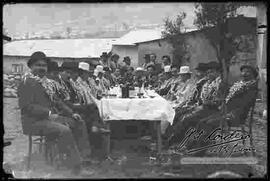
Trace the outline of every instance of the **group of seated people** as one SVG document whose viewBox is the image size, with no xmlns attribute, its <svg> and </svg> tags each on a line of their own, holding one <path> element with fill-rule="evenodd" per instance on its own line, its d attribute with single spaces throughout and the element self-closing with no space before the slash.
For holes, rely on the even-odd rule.
<svg viewBox="0 0 270 181">
<path fill-rule="evenodd" d="M 57 63 L 52 61 L 42 52 L 39 51 L 32 54 L 27 64 L 31 71 L 22 76 L 22 80 L 18 88 L 19 108 L 20 106 L 22 125 L 24 134 L 29 135 L 45 136 L 49 140 L 56 140 L 60 149 L 59 151 L 67 155 L 65 165 L 71 168 L 72 172 L 76 174 L 87 171 L 82 169 L 82 164 L 86 161 L 92 161 L 94 156 L 100 159 L 106 158 L 107 154 L 105 150 L 106 140 L 106 136 L 110 133 L 100 116 L 98 105 L 100 99 L 107 94 L 109 89 L 114 86 L 128 84 L 142 86 L 146 79 L 153 83 L 150 79 L 155 73 L 150 67 L 147 72 L 139 68 L 135 71 L 130 65 L 130 57 L 124 57 L 124 64 L 114 64 L 115 67 L 107 65 L 103 63 L 109 60 L 108 55 L 102 55 L 100 63 L 93 70 L 88 62 L 64 62 L 59 67 Z M 117 55 L 111 55 L 110 60 L 117 59 Z"/>
<path fill-rule="evenodd" d="M 234 82 L 233 85 L 225 85 L 221 78 L 222 70 L 218 62 L 210 62 L 208 63 L 199 63 L 194 73 L 191 73 L 188 66 L 181 66 L 179 74 L 177 67 L 172 67 L 170 72 L 166 79 L 157 92 L 166 99 L 171 102 L 175 110 L 175 117 L 172 125 L 167 128 L 164 136 L 165 143 L 169 146 L 173 146 L 177 145 L 188 150 L 205 146 L 210 143 L 203 141 L 203 140 L 216 129 L 219 129 L 222 123 L 226 122 L 227 126 L 231 126 L 236 127 L 244 124 L 246 120 L 251 107 L 254 105 L 257 95 L 257 78 L 258 74 L 256 69 L 250 65 L 243 65 L 240 67 L 241 75 L 241 80 Z M 197 133 L 205 133 L 201 136 L 200 141 L 195 141 L 185 142 L 186 136 L 190 134 L 193 130 L 197 130 Z M 196 153 L 196 155 L 204 155 L 207 151 L 206 149 Z"/>
<path fill-rule="evenodd" d="M 240 68 L 242 80 L 235 83 L 226 91 L 221 80 L 221 69 L 218 63 L 214 62 L 210 62 L 205 64 L 200 63 L 196 69 L 196 73 L 191 73 L 189 66 L 182 66 L 178 72 L 178 66 L 171 66 L 169 56 L 163 56 L 163 64 L 159 65 L 153 61 L 156 57 L 150 54 L 150 59 L 143 66 L 136 69 L 130 66 L 130 58 L 125 58 L 124 65 L 118 66 L 117 63 L 119 56 L 115 55 L 111 55 L 111 60 L 116 60 L 113 65 L 107 66 L 105 59 L 108 60 L 108 56 L 103 55 L 100 64 L 93 69 L 90 68 L 90 64 L 86 62 L 65 62 L 59 67 L 57 63 L 52 61 L 42 52 L 35 52 L 31 56 L 27 64 L 31 71 L 23 76 L 23 79 L 18 88 L 19 103 L 24 134 L 37 135 L 42 135 L 49 139 L 57 139 L 59 146 L 61 152 L 67 154 L 66 161 L 66 165 L 70 167 L 73 173 L 78 174 L 82 171 L 82 162 L 92 160 L 92 155 L 96 153 L 102 158 L 107 157 L 104 150 L 105 136 L 110 133 L 99 114 L 98 102 L 108 91 L 113 86 L 128 84 L 132 86 L 147 87 L 153 89 L 159 94 L 172 103 L 176 112 L 173 124 L 167 128 L 164 138 L 170 146 L 178 143 L 185 135 L 186 130 L 192 126 L 198 126 L 202 129 L 209 130 L 216 126 L 219 120 L 224 117 L 221 111 L 221 106 L 222 100 L 220 97 L 225 90 L 227 95 L 226 100 L 227 113 L 225 116 L 231 125 L 241 124 L 245 120 L 248 111 L 251 106 L 253 98 L 256 97 L 256 83 L 257 71 L 251 66 L 245 65 Z"/>
</svg>

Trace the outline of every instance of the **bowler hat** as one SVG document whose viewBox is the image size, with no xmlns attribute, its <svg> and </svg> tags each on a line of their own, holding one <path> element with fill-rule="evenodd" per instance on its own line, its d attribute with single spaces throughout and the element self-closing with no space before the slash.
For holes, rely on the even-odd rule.
<svg viewBox="0 0 270 181">
<path fill-rule="evenodd" d="M 69 70 L 78 71 L 79 70 L 78 66 L 79 68 L 79 63 L 77 62 L 63 62 L 60 68 L 60 70 Z"/>
<path fill-rule="evenodd" d="M 80 62 L 78 68 L 85 71 L 89 72 L 90 65 L 88 64 L 90 63 L 84 62 Z"/>
<path fill-rule="evenodd" d="M 188 74 L 192 73 L 190 70 L 189 66 L 181 66 L 180 69 L 179 74 Z"/>
<path fill-rule="evenodd" d="M 97 71 L 102 73 L 106 72 L 104 70 L 104 67 L 101 65 L 97 65 L 96 68 Z"/>
<path fill-rule="evenodd" d="M 44 53 L 40 51 L 36 51 L 38 52 L 34 52 L 31 56 L 27 63 L 27 65 L 29 68 L 33 65 L 32 64 L 39 60 L 45 60 L 47 64 L 49 63 L 49 59 L 46 57 L 45 53 Z"/>
<path fill-rule="evenodd" d="M 207 70 L 207 64 L 205 63 L 199 63 L 197 67 L 195 68 L 196 70 L 205 71 Z"/>
<path fill-rule="evenodd" d="M 258 75 L 258 71 L 255 69 L 256 68 L 250 65 L 244 64 L 246 65 L 242 65 L 240 68 L 240 70 L 241 72 L 244 68 L 249 69 L 253 72 L 254 76 L 257 77 Z"/>
<path fill-rule="evenodd" d="M 206 64 L 207 69 L 214 69 L 219 71 L 220 69 L 221 71 L 221 67 L 219 63 L 214 61 L 212 61 Z"/>
</svg>

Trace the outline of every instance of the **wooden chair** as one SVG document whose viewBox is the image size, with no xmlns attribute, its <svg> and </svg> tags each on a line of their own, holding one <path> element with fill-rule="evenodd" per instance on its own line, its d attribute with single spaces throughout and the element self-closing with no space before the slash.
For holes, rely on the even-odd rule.
<svg viewBox="0 0 270 181">
<path fill-rule="evenodd" d="M 254 109 L 256 102 L 254 102 L 254 104 L 250 109 L 249 113 L 249 117 L 247 119 L 245 123 L 237 127 L 229 127 L 228 125 L 228 130 L 229 132 L 237 130 L 241 130 L 242 134 L 244 135 L 248 134 L 249 136 L 250 148 L 251 146 L 252 152 L 251 150 L 252 156 L 255 156 L 253 141 L 252 130 L 252 126 L 254 122 L 253 116 L 254 110 Z M 245 144 L 246 146 L 246 141 L 244 138 L 242 142 L 244 146 Z"/>
<path fill-rule="evenodd" d="M 33 145 L 34 144 L 39 146 L 39 153 L 44 155 L 46 163 L 51 164 L 49 165 L 54 165 L 55 161 L 55 157 L 58 156 L 59 153 L 57 147 L 57 140 L 49 140 L 44 137 L 46 136 L 39 136 L 38 134 L 37 137 L 38 138 L 33 139 L 33 136 L 36 136 L 36 135 L 33 135 L 29 134 L 28 137 L 28 149 L 27 166 L 27 170 L 29 170 L 31 166 L 32 155 L 32 151 Z M 59 166 L 58 164 L 57 166 Z"/>
<path fill-rule="evenodd" d="M 247 133 L 249 136 L 250 146 L 252 150 L 251 152 L 252 156 L 255 156 L 253 141 L 252 130 L 252 126 L 254 122 L 253 116 L 256 103 L 256 97 L 255 97 L 248 113 L 248 116 L 244 124 L 241 125 L 236 127 L 228 126 L 228 124 L 226 121 L 225 125 L 227 128 L 227 132 L 229 132 L 237 130 L 241 130 L 242 134 L 245 135 Z M 257 80 L 256 91 L 256 96 L 258 92 L 258 82 Z M 246 141 L 247 140 L 243 139 L 243 145 L 246 145 Z"/>
</svg>

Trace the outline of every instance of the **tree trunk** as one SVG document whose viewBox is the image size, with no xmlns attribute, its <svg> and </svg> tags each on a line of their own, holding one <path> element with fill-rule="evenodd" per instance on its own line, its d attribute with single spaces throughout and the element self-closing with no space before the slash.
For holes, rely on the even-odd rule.
<svg viewBox="0 0 270 181">
<path fill-rule="evenodd" d="M 225 54 L 226 53 L 225 48 L 225 33 L 227 32 L 224 25 L 223 21 L 221 21 L 217 26 L 219 34 L 220 39 L 219 40 L 219 57 L 218 57 L 220 64 L 222 67 L 222 73 L 221 75 L 222 83 L 220 84 L 224 85 L 223 88 L 223 90 L 227 90 L 228 80 L 228 74 L 229 72 L 227 62 L 230 62 L 225 59 L 227 58 Z M 222 115 L 226 115 L 227 113 L 226 107 L 225 105 L 226 91 L 222 91 L 221 98 L 222 101 L 221 108 Z M 224 121 L 223 119 L 219 120 L 221 121 L 220 123 L 222 134 L 225 126 Z"/>
</svg>

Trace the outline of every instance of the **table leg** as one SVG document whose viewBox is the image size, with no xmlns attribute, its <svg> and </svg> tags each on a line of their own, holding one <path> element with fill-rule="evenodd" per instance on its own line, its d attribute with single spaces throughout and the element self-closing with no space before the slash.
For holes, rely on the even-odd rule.
<svg viewBox="0 0 270 181">
<path fill-rule="evenodd" d="M 158 154 L 160 154 L 162 149 L 162 145 L 161 130 L 161 121 L 157 121 L 156 123 L 157 137 L 157 148 Z"/>
<path fill-rule="evenodd" d="M 106 136 L 106 144 L 107 142 L 106 147 L 106 153 L 108 157 L 110 154 L 110 134 L 109 134 L 107 135 Z M 110 129 L 110 123 L 108 120 L 106 123 L 106 127 L 109 131 Z"/>
</svg>

